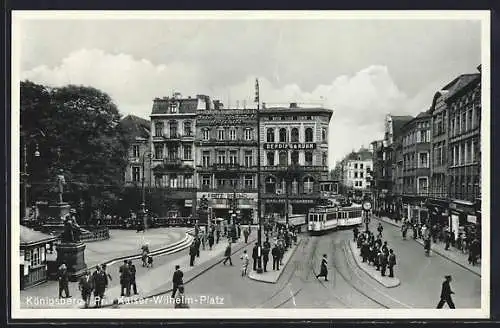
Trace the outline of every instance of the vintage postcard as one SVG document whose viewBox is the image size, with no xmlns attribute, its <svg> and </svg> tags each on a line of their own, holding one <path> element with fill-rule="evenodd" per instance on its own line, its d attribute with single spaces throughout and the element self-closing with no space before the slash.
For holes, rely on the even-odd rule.
<svg viewBox="0 0 500 328">
<path fill-rule="evenodd" d="M 13 11 L 12 16 L 12 66 L 11 305 L 13 318 L 107 318 L 111 319 L 234 318 L 488 318 L 490 306 L 490 152 L 490 15 L 488 11 L 363 12 L 307 11 L 196 12 L 134 11 Z"/>
</svg>

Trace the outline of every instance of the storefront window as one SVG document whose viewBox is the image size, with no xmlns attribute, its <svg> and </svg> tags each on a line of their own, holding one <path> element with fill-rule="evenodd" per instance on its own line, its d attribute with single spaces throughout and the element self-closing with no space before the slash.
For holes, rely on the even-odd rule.
<svg viewBox="0 0 500 328">
<path fill-rule="evenodd" d="M 275 193 L 276 191 L 276 182 L 275 178 L 271 177 L 268 177 L 266 180 L 265 186 L 266 190 L 266 193 Z"/>
</svg>

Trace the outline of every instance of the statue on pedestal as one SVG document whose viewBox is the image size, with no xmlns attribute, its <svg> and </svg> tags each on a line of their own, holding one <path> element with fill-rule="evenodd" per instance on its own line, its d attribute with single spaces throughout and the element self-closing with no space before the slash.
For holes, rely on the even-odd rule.
<svg viewBox="0 0 500 328">
<path fill-rule="evenodd" d="M 61 169 L 60 168 L 59 173 L 57 176 L 58 190 L 58 197 L 60 205 L 62 202 L 63 204 L 63 199 L 64 185 L 66 184 L 64 175 L 63 174 L 63 170 Z"/>
<path fill-rule="evenodd" d="M 79 242 L 80 238 L 80 227 L 73 218 L 67 217 L 64 223 L 64 230 L 61 236 L 62 242 L 65 243 L 75 243 Z"/>
</svg>

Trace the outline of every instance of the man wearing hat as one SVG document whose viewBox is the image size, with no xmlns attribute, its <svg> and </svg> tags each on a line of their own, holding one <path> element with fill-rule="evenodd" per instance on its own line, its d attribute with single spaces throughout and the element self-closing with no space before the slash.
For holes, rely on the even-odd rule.
<svg viewBox="0 0 500 328">
<path fill-rule="evenodd" d="M 63 290 L 64 291 L 66 296 L 64 298 L 70 298 L 68 285 L 69 281 L 69 273 L 68 273 L 66 264 L 63 263 L 59 268 L 58 276 L 59 286 L 59 298 L 63 298 L 62 294 Z"/>
<path fill-rule="evenodd" d="M 442 284 L 442 288 L 441 293 L 440 300 L 437 306 L 438 309 L 443 308 L 444 304 L 447 303 L 450 309 L 455 309 L 455 306 L 452 300 L 451 295 L 455 293 L 451 290 L 450 283 L 452 281 L 452 277 L 449 275 L 445 275 L 445 280 Z"/>
<path fill-rule="evenodd" d="M 172 298 L 174 298 L 179 286 L 183 285 L 183 273 L 181 269 L 180 271 L 180 266 L 178 265 L 175 266 L 175 271 L 173 275 L 172 281 L 173 283 Z"/>
<path fill-rule="evenodd" d="M 82 299 L 85 303 L 85 308 L 88 308 L 93 288 L 93 280 L 90 275 L 90 271 L 86 270 L 83 275 L 80 279 L 79 284 L 79 290 L 81 291 Z"/>
</svg>

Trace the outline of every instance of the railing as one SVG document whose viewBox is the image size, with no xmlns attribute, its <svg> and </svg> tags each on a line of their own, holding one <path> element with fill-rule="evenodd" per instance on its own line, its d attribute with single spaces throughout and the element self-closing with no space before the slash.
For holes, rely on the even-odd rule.
<svg viewBox="0 0 500 328">
<path fill-rule="evenodd" d="M 256 172 L 257 170 L 257 166 L 246 166 L 239 164 L 212 164 L 209 166 L 202 166 L 198 165 L 197 170 L 201 172 L 213 172 L 211 171 L 220 172 L 250 172 L 248 171 Z"/>
<path fill-rule="evenodd" d="M 178 166 L 182 165 L 182 160 L 179 158 L 165 158 L 164 157 L 163 162 L 165 165 Z"/>
<path fill-rule="evenodd" d="M 238 186 L 238 187 L 229 186 L 221 186 L 214 188 L 210 186 L 203 186 L 198 189 L 198 191 L 207 192 L 211 192 L 215 193 L 220 192 L 230 193 L 234 192 L 239 193 L 257 193 L 257 188 L 247 188 Z"/>
<path fill-rule="evenodd" d="M 85 233 L 80 236 L 80 241 L 83 242 L 90 242 L 97 241 L 106 240 L 110 238 L 109 231 L 108 227 L 100 227 L 96 230 L 90 231 L 87 233 Z"/>
<path fill-rule="evenodd" d="M 263 166 L 261 167 L 262 171 L 295 171 L 293 170 L 312 172 L 310 171 L 317 172 L 321 172 L 328 171 L 328 167 L 326 166 L 318 166 L 296 165 L 277 165 L 275 166 Z"/>
</svg>

